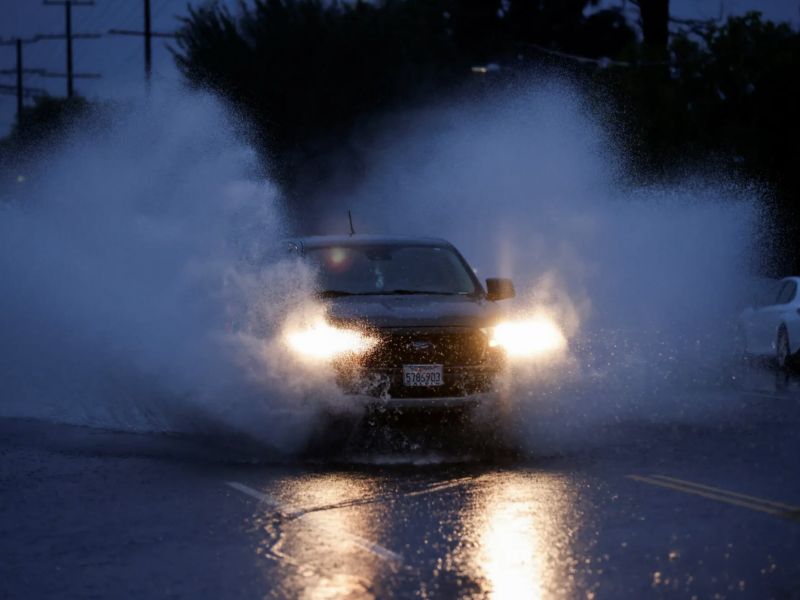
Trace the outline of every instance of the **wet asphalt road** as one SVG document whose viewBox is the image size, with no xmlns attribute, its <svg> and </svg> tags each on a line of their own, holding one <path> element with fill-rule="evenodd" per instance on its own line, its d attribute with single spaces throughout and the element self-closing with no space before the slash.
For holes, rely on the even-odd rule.
<svg viewBox="0 0 800 600">
<path fill-rule="evenodd" d="M 626 424 L 614 443 L 568 456 L 532 459 L 399 464 L 300 462 L 272 464 L 226 459 L 210 444 L 191 439 L 115 433 L 29 421 L 0 420 L 0 598 L 494 598 L 500 600 L 554 598 L 800 598 L 800 392 L 766 389 L 729 394 L 742 407 L 735 417 L 713 426 Z"/>
</svg>

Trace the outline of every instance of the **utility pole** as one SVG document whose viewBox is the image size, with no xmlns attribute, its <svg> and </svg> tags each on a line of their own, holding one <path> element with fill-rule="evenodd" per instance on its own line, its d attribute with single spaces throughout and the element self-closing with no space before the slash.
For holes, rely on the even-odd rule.
<svg viewBox="0 0 800 600">
<path fill-rule="evenodd" d="M 17 74 L 16 72 L 17 94 L 17 121 L 21 121 L 23 110 L 23 72 L 22 49 L 22 40 L 18 38 L 16 40 L 16 66 Z"/>
<path fill-rule="evenodd" d="M 111 35 L 119 35 L 144 36 L 144 61 L 145 83 L 146 91 L 149 95 L 151 87 L 152 63 L 152 37 L 174 38 L 177 37 L 174 33 L 153 32 L 151 26 L 151 19 L 150 0 L 143 0 L 144 8 L 144 31 L 138 31 L 111 29 L 107 32 Z"/>
<path fill-rule="evenodd" d="M 151 85 L 152 57 L 152 50 L 151 43 L 152 39 L 150 5 L 150 0 L 144 0 L 144 31 L 145 53 L 145 79 L 146 91 L 149 96 Z"/>
<path fill-rule="evenodd" d="M 66 27 L 65 31 L 67 46 L 67 97 L 70 98 L 73 96 L 73 70 L 72 47 L 71 9 L 71 0 L 66 0 L 64 4 L 66 11 Z"/>
<path fill-rule="evenodd" d="M 43 35 L 39 34 L 29 39 L 18 38 L 9 40 L 0 40 L 0 46 L 15 46 L 16 52 L 16 68 L 0 69 L 0 75 L 16 75 L 16 86 L 0 84 L 0 95 L 15 95 L 17 100 L 17 123 L 23 120 L 24 98 L 35 98 L 49 95 L 47 90 L 41 88 L 24 87 L 23 75 L 30 74 L 42 77 L 65 77 L 69 79 L 80 78 L 100 78 L 100 74 L 70 73 L 54 73 L 42 68 L 24 68 L 23 61 L 23 45 L 43 40 L 64 39 L 64 35 Z M 102 36 L 95 34 L 75 34 L 71 36 L 76 39 L 95 39 Z"/>
<path fill-rule="evenodd" d="M 27 73 L 41 75 L 45 71 L 42 69 L 23 69 L 23 44 L 33 42 L 33 39 L 25 40 L 19 38 L 7 41 L 0 40 L 0 46 L 5 46 L 14 45 L 16 50 L 16 69 L 4 69 L 0 70 L 0 74 L 5 75 L 16 75 L 17 120 L 22 119 L 24 97 L 31 95 L 31 90 L 23 88 L 23 75 Z M 4 86 L 5 91 L 10 86 Z"/>
<path fill-rule="evenodd" d="M 48 0 L 44 0 L 44 5 L 65 5 L 65 17 L 66 21 L 65 36 L 67 44 L 66 52 L 67 58 L 67 69 L 66 73 L 67 81 L 67 97 L 70 98 L 73 96 L 73 70 L 72 41 L 73 39 L 71 21 L 71 10 L 73 5 L 78 6 L 94 6 L 94 1 L 68 0 L 60 1 Z"/>
</svg>

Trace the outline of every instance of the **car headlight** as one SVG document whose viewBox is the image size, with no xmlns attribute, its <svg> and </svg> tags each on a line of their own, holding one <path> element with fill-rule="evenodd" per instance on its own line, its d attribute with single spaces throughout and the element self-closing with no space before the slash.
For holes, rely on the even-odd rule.
<svg viewBox="0 0 800 600">
<path fill-rule="evenodd" d="M 509 356 L 532 357 L 556 350 L 564 346 L 566 341 L 562 333 L 556 324 L 547 318 L 538 318 L 526 321 L 504 323 L 494 327 L 480 329 L 487 338 L 489 347 L 502 347 Z"/>
<path fill-rule="evenodd" d="M 496 327 L 488 327 L 484 328 L 480 328 L 480 331 L 486 336 L 489 347 L 492 348 L 499 346 L 499 342 L 496 337 Z"/>
<path fill-rule="evenodd" d="M 336 356 L 350 354 L 360 354 L 366 352 L 376 344 L 376 340 L 360 332 L 349 329 L 341 329 L 333 327 L 324 322 L 319 322 L 309 329 L 292 333 L 287 336 L 288 343 L 295 350 L 302 354 L 319 358 L 332 358 Z"/>
</svg>

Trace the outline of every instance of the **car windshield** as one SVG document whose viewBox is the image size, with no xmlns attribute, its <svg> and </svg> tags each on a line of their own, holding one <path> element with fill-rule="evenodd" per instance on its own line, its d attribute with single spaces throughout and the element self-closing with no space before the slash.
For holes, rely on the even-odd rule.
<svg viewBox="0 0 800 600">
<path fill-rule="evenodd" d="M 347 245 L 313 248 L 306 252 L 306 256 L 317 269 L 320 294 L 324 296 L 392 294 L 472 294 L 476 292 L 476 286 L 464 263 L 457 254 L 447 247 L 387 244 L 383 245 Z"/>
</svg>

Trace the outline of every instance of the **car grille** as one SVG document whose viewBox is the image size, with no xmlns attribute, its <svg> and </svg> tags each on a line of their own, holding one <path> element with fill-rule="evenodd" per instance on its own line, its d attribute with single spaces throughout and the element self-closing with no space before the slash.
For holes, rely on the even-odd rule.
<svg viewBox="0 0 800 600">
<path fill-rule="evenodd" d="M 466 327 L 435 328 L 387 328 L 379 330 L 380 341 L 376 348 L 366 356 L 362 365 L 368 368 L 392 368 L 415 364 L 438 364 L 448 367 L 475 366 L 482 363 L 486 354 L 487 344 L 486 338 L 477 329 Z"/>
</svg>

